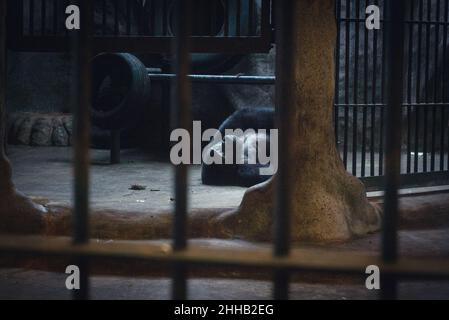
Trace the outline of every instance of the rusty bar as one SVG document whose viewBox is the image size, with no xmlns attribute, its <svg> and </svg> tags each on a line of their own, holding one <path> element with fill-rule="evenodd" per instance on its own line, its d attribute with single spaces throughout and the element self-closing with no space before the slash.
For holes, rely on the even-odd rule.
<svg viewBox="0 0 449 320">
<path fill-rule="evenodd" d="M 291 88 L 293 83 L 295 83 L 295 73 L 294 64 L 296 60 L 294 54 L 294 40 L 293 33 L 289 30 L 294 30 L 294 1 L 290 0 L 276 1 L 276 21 L 278 22 L 276 30 L 277 51 L 276 60 L 276 81 L 275 88 L 276 92 L 275 96 L 277 125 L 279 132 L 279 165 L 277 175 L 277 182 L 276 203 L 274 219 L 274 230 L 275 234 L 274 249 L 274 257 L 285 257 L 289 255 L 290 249 L 290 214 L 292 209 L 291 204 L 293 197 L 291 176 L 289 168 L 294 160 L 292 156 L 291 148 L 293 138 L 294 126 L 292 120 L 294 112 L 294 102 Z M 275 299 L 288 299 L 289 281 L 289 273 L 284 270 L 280 269 L 274 271 L 274 290 L 273 295 Z"/>
<path fill-rule="evenodd" d="M 90 127 L 90 112 L 89 108 L 90 102 L 91 78 L 90 69 L 91 47 L 91 24 L 93 19 L 92 1 L 86 0 L 79 0 L 78 3 L 80 7 L 81 19 L 80 30 L 72 31 L 72 50 L 74 58 L 74 71 L 73 69 L 75 87 L 73 92 L 74 114 L 74 196 L 73 237 L 73 244 L 79 245 L 88 243 L 89 239 L 88 225 L 89 205 L 89 159 Z M 80 257 L 76 259 L 81 274 L 80 281 L 80 290 L 74 290 L 74 299 L 88 299 L 88 263 L 86 258 Z"/>
<path fill-rule="evenodd" d="M 398 193 L 398 188 L 400 184 L 401 148 L 401 120 L 403 89 L 403 68 L 404 46 L 404 0 L 387 1 L 387 9 L 389 21 L 386 25 L 386 40 L 387 59 L 389 74 L 387 91 L 388 97 L 388 103 L 385 136 L 385 182 L 384 215 L 382 231 L 382 259 L 386 264 L 396 262 L 398 257 L 397 248 Z M 389 276 L 382 277 L 381 293 L 381 297 L 385 299 L 392 299 L 396 298 L 396 281 L 395 277 Z"/>
<path fill-rule="evenodd" d="M 191 0 L 176 0 L 175 5 L 176 36 L 174 41 L 175 71 L 177 76 L 174 81 L 174 96 L 172 108 L 173 124 L 173 128 L 182 128 L 191 132 L 191 86 L 188 76 L 190 65 L 190 47 L 191 43 L 190 39 L 192 24 L 192 4 Z M 188 171 L 187 164 L 180 164 L 175 167 L 175 213 L 173 235 L 173 250 L 177 252 L 185 250 L 187 247 L 186 231 L 187 219 L 187 191 Z M 186 270 L 185 265 L 181 264 L 174 265 L 173 282 L 173 299 L 177 300 L 182 299 L 186 299 L 187 293 Z"/>
</svg>

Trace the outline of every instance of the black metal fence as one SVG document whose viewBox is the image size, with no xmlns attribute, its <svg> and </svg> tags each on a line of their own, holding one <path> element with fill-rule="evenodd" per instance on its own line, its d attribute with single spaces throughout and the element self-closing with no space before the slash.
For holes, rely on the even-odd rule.
<svg viewBox="0 0 449 320">
<path fill-rule="evenodd" d="M 140 52 L 165 53 L 170 52 L 171 46 L 170 40 L 175 34 L 175 0 L 93 0 L 93 32 L 95 39 L 93 50 L 97 52 Z M 198 0 L 193 4 L 194 8 L 192 30 L 193 39 L 192 46 L 192 52 L 219 52 L 238 53 L 265 52 L 269 49 L 271 42 L 271 25 L 270 16 L 271 4 L 269 0 Z M 14 49 L 26 51 L 57 51 L 68 50 L 67 35 L 68 31 L 65 25 L 67 16 L 66 9 L 74 1 L 64 0 L 9 0 L 9 10 L 14 18 L 9 21 L 11 33 L 9 41 L 9 46 Z"/>
<path fill-rule="evenodd" d="M 369 184 L 370 178 L 384 176 L 384 135 L 386 99 L 386 80 L 388 76 L 386 65 L 385 0 L 338 0 L 336 8 L 338 23 L 338 33 L 336 59 L 336 69 L 335 130 L 338 146 L 345 165 L 349 172 L 360 177 L 370 177 L 364 180 Z M 401 172 L 409 183 L 421 183 L 425 180 L 443 179 L 447 184 L 449 165 L 448 149 L 449 133 L 449 91 L 448 22 L 448 0 L 413 0 L 406 2 L 404 52 L 404 96 L 402 108 L 402 139 Z M 368 14 L 365 11 L 368 5 L 377 5 L 380 9 L 380 29 L 368 30 L 365 25 Z"/>
</svg>

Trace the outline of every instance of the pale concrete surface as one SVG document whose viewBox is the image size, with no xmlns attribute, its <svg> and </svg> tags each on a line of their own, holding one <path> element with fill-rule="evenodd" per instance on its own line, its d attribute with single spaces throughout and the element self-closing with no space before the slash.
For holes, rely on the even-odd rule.
<svg viewBox="0 0 449 320">
<path fill-rule="evenodd" d="M 145 155 L 141 150 L 121 150 L 122 164 L 109 165 L 109 150 L 91 150 L 91 203 L 93 208 L 121 210 L 136 212 L 155 212 L 165 211 L 173 208 L 173 183 L 174 173 L 172 165 L 168 161 L 164 161 Z M 13 178 L 17 188 L 29 196 L 46 199 L 52 203 L 59 203 L 65 205 L 70 205 L 72 201 L 73 179 L 72 154 L 72 148 L 60 147 L 43 147 L 37 148 L 22 146 L 8 146 L 8 154 L 13 166 Z M 190 208 L 226 208 L 238 206 L 246 189 L 241 187 L 221 187 L 201 185 L 200 166 L 191 166 L 189 179 L 190 187 L 190 193 L 189 202 Z M 144 185 L 148 189 L 141 191 L 128 190 L 134 184 Z"/>
</svg>

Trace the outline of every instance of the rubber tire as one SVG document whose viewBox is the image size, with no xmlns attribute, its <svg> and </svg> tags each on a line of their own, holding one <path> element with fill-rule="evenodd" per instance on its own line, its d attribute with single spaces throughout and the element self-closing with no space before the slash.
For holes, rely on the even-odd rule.
<svg viewBox="0 0 449 320">
<path fill-rule="evenodd" d="M 99 128 L 109 130 L 124 129 L 134 125 L 142 114 L 143 107 L 148 104 L 150 95 L 150 80 L 145 66 L 138 58 L 128 53 L 103 53 L 96 56 L 92 61 L 92 97 L 91 101 L 92 109 L 91 115 L 93 124 Z M 107 76 L 111 76 L 112 82 L 118 82 L 122 84 L 126 84 L 126 91 L 118 104 L 99 105 L 97 99 L 101 85 Z"/>
</svg>

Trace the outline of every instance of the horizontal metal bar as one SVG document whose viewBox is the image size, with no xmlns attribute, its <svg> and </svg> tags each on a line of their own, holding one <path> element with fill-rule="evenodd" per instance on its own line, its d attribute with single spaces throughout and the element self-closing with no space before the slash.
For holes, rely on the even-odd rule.
<svg viewBox="0 0 449 320">
<path fill-rule="evenodd" d="M 93 38 L 93 48 L 95 52 L 125 52 L 166 53 L 171 53 L 172 37 L 129 36 L 116 37 L 112 36 L 97 36 Z M 192 52 L 213 53 L 241 54 L 248 53 L 267 53 L 271 48 L 270 39 L 266 39 L 261 37 L 192 37 Z M 66 51 L 68 48 L 68 40 L 62 36 L 24 36 L 18 39 L 10 39 L 8 45 L 11 50 L 48 52 L 59 51 Z"/>
<path fill-rule="evenodd" d="M 434 107 L 438 106 L 443 107 L 449 107 L 449 102 L 427 102 L 414 103 L 408 102 L 402 102 L 402 107 L 412 106 L 421 107 L 425 107 L 430 106 Z M 338 103 L 333 105 L 336 107 L 385 107 L 388 105 L 381 103 L 360 103 L 356 104 L 352 103 Z"/>
<path fill-rule="evenodd" d="M 449 21 L 438 21 L 432 20 L 434 21 L 420 20 L 406 20 L 405 19 L 404 24 L 413 24 L 420 25 L 418 24 L 427 25 L 440 25 L 445 26 L 449 25 Z M 340 18 L 339 17 L 338 22 L 345 22 L 362 23 L 366 23 L 366 19 L 358 18 Z M 379 22 L 382 23 L 388 22 L 388 20 L 382 19 L 380 19 Z"/>
<path fill-rule="evenodd" d="M 229 75 L 189 75 L 188 77 L 191 82 L 202 83 L 207 83 L 240 84 L 255 84 L 270 85 L 274 85 L 275 81 L 275 76 L 251 76 Z M 149 73 L 150 80 L 163 81 L 170 81 L 176 78 L 176 74 L 169 74 Z"/>
<path fill-rule="evenodd" d="M 439 185 L 449 185 L 449 171 L 439 171 L 435 172 L 424 172 L 418 173 L 400 174 L 400 188 L 411 187 L 437 186 Z M 379 190 L 384 184 L 385 176 L 369 176 L 358 178 L 363 182 L 368 191 Z"/>
<path fill-rule="evenodd" d="M 83 256 L 91 258 L 138 259 L 149 261 L 172 264 L 179 262 L 196 266 L 223 266 L 259 269 L 282 269 L 294 271 L 332 272 L 354 274 L 365 274 L 366 267 L 370 265 L 377 265 L 380 269 L 382 274 L 388 274 L 403 278 L 449 279 L 449 260 L 429 257 L 425 259 L 404 257 L 400 258 L 394 263 L 384 263 L 377 255 L 357 253 L 353 251 L 311 249 L 307 248 L 293 249 L 288 257 L 273 257 L 271 249 L 219 249 L 200 247 L 192 245 L 188 250 L 174 252 L 168 244 L 131 243 L 125 241 L 103 242 L 91 242 L 87 244 L 72 245 L 69 238 L 33 236 L 0 236 L 0 250 L 3 254 L 22 255 L 33 254 L 51 256 Z"/>
</svg>

